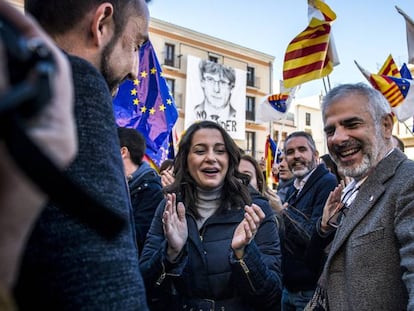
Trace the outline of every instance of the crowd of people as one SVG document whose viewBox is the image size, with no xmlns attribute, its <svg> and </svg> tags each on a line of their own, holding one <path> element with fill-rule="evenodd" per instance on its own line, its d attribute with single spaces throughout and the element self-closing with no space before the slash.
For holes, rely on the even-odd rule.
<svg viewBox="0 0 414 311">
<path fill-rule="evenodd" d="M 311 134 L 301 131 L 292 132 L 284 141 L 283 152 L 272 168 L 278 180 L 277 187 L 268 186 L 259 162 L 252 156 L 244 153 L 220 124 L 210 120 L 197 121 L 188 127 L 180 140 L 176 157 L 163 163 L 158 171 L 145 162 L 145 139 L 136 129 L 116 127 L 112 109 L 112 98 L 123 81 L 137 76 L 138 49 L 148 38 L 149 11 L 144 0 L 81 1 L 25 0 L 25 9 L 33 18 L 23 15 L 4 1 L 0 0 L 0 17 L 13 25 L 26 40 L 39 39 L 49 51 L 57 71 L 50 84 L 52 96 L 38 114 L 20 121 L 26 134 L 66 177 L 95 201 L 97 207 L 73 206 L 74 213 L 39 186 L 14 158 L 7 141 L 3 120 L 17 116 L 3 107 L 14 87 L 8 79 L 5 36 L 0 39 L 0 130 L 0 310 L 207 310 L 211 311 L 322 310 L 414 310 L 414 202 L 414 162 L 407 158 L 399 141 L 392 135 L 393 119 L 389 103 L 378 91 L 365 84 L 343 84 L 332 89 L 324 98 L 321 108 L 324 128 L 329 154 L 320 156 Z M 113 226 L 103 221 L 109 214 L 123 226 Z M 64 194 L 67 188 L 56 189 Z"/>
</svg>

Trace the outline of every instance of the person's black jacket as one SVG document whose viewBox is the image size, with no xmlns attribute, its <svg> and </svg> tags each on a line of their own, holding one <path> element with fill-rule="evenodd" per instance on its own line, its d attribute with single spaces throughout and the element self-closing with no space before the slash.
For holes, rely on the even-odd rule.
<svg viewBox="0 0 414 311">
<path fill-rule="evenodd" d="M 155 212 L 157 207 L 164 197 L 162 191 L 162 187 L 160 177 L 156 171 L 146 162 L 143 162 L 128 180 L 128 182 L 134 216 L 136 231 L 136 235 L 139 252 L 142 252 L 146 236 L 151 224 Z"/>
<path fill-rule="evenodd" d="M 85 60 L 74 56 L 69 56 L 72 68 L 75 97 L 75 113 L 77 128 L 79 150 L 77 156 L 66 172 L 71 179 L 110 209 L 122 215 L 127 219 L 131 219 L 117 235 L 109 239 L 82 221 L 66 213 L 55 204 L 49 202 L 35 224 L 24 253 L 14 293 L 19 310 L 147 310 L 144 286 L 139 268 L 138 252 L 135 240 L 135 233 L 127 185 L 125 179 L 112 105 L 112 98 L 106 82 L 98 70 Z M 99 220 L 99 210 L 94 217 Z"/>
<path fill-rule="evenodd" d="M 325 166 L 321 164 L 314 170 L 298 195 L 294 197 L 295 188 L 293 184 L 287 193 L 287 201 L 290 205 L 283 213 L 283 219 L 285 228 L 283 237 L 281 237 L 282 243 L 282 269 L 284 286 L 292 292 L 315 289 L 320 272 L 315 269 L 310 269 L 306 261 L 306 252 L 317 221 L 322 215 L 324 206 L 329 194 L 337 185 L 336 177 L 327 170 Z"/>
<path fill-rule="evenodd" d="M 193 215 L 186 214 L 189 236 L 181 256 L 172 264 L 166 260 L 166 249 L 167 245 L 164 235 L 162 224 L 162 216 L 165 204 L 163 200 L 157 210 L 146 241 L 140 262 L 141 269 L 149 296 L 150 305 L 152 293 L 159 295 L 164 285 L 172 281 L 177 292 L 177 298 L 181 302 L 180 309 L 185 305 L 191 307 L 194 300 L 208 299 L 216 301 L 216 308 L 220 309 L 220 303 L 226 302 L 225 310 L 234 311 L 254 311 L 279 310 L 281 294 L 281 257 L 279 239 L 276 225 L 272 211 L 267 201 L 257 193 L 252 195 L 254 203 L 261 206 L 266 215 L 254 239 L 245 249 L 245 255 L 242 262 L 236 259 L 231 248 L 231 243 L 234 231 L 244 216 L 244 209 L 225 211 L 220 214 L 214 214 L 208 219 L 199 231 Z M 164 297 L 156 297 L 162 301 L 171 301 L 171 293 L 166 292 Z M 164 310 L 177 310 L 167 306 Z"/>
</svg>

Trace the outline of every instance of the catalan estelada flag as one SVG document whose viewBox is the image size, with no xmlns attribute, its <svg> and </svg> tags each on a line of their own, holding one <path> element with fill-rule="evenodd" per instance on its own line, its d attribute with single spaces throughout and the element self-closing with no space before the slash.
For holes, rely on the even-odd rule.
<svg viewBox="0 0 414 311">
<path fill-rule="evenodd" d="M 407 79 L 381 75 L 372 74 L 370 78 L 371 84 L 383 94 L 387 99 L 391 106 L 392 110 L 396 116 L 401 123 L 410 118 L 414 115 L 414 81 Z"/>
<path fill-rule="evenodd" d="M 374 88 L 380 91 L 390 104 L 392 112 L 401 123 L 414 116 L 414 80 L 377 74 L 372 74 L 363 68 L 355 61 L 356 65 Z"/>
<path fill-rule="evenodd" d="M 401 78 L 401 74 L 391 54 L 390 54 L 385 61 L 383 65 L 378 72 L 378 75 L 392 76 L 396 77 Z M 393 116 L 394 124 L 398 120 L 394 112 L 393 111 Z"/>
<path fill-rule="evenodd" d="M 289 108 L 290 110 L 290 105 L 295 95 L 297 87 L 293 87 L 295 88 L 290 89 L 285 92 L 275 94 L 271 94 L 264 97 L 260 103 L 257 110 L 257 120 L 264 122 L 271 122 L 279 120 L 286 118 Z"/>
<path fill-rule="evenodd" d="M 146 140 L 146 154 L 153 164 L 159 167 L 162 162 L 168 157 L 168 153 L 170 140 L 170 134 L 175 124 L 178 117 L 178 111 L 175 105 L 174 99 L 163 76 L 159 62 L 154 49 L 150 41 L 148 41 L 140 48 L 139 55 L 139 73 L 137 79 L 133 81 L 125 81 L 120 87 L 117 95 L 113 101 L 113 105 L 116 122 L 118 126 L 133 128 L 142 133 Z"/>
<path fill-rule="evenodd" d="M 370 79 L 371 84 L 383 94 L 387 99 L 392 107 L 397 107 L 404 99 L 404 97 L 400 90 L 399 86 L 393 81 L 391 76 L 380 75 L 376 74 L 371 74 Z"/>
<path fill-rule="evenodd" d="M 276 121 L 282 119 L 286 115 L 288 110 L 290 106 L 290 99 L 288 93 L 280 93 L 278 94 L 272 94 L 265 97 L 259 105 L 258 110 L 258 120 L 263 121 L 261 122 Z"/>
<path fill-rule="evenodd" d="M 292 40 L 289 44 L 285 53 L 283 69 L 283 80 L 285 88 L 290 88 L 306 82 L 324 77 L 331 73 L 333 69 L 334 63 L 330 56 L 329 49 L 331 27 L 331 23 L 336 19 L 336 15 L 327 4 L 320 0 L 308 1 L 310 7 L 319 10 L 321 18 L 312 17 L 307 28 Z"/>
</svg>

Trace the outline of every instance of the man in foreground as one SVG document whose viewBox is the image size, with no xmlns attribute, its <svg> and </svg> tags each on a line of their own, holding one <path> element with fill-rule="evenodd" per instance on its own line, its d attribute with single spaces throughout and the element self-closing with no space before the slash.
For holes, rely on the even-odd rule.
<svg viewBox="0 0 414 311">
<path fill-rule="evenodd" d="M 334 190 L 328 199 L 322 219 L 317 225 L 311 243 L 319 242 L 324 239 L 328 241 L 333 239 L 328 257 L 321 277 L 318 291 L 311 304 L 327 304 L 330 310 L 412 310 L 414 306 L 414 235 L 414 224 L 413 220 L 414 208 L 414 162 L 410 160 L 397 148 L 393 148 L 392 139 L 393 118 L 389 104 L 378 91 L 364 84 L 345 84 L 332 89 L 325 98 L 322 105 L 323 122 L 329 151 L 340 172 L 354 179 L 341 193 L 341 186 Z"/>
<path fill-rule="evenodd" d="M 127 79 L 136 79 L 138 67 L 138 49 L 148 38 L 148 8 L 143 0 L 113 0 L 109 1 L 87 0 L 68 1 L 56 0 L 25 0 L 25 11 L 32 14 L 55 41 L 68 55 L 72 68 L 75 93 L 75 113 L 79 144 L 79 153 L 67 171 L 68 176 L 99 201 L 129 221 L 117 235 L 108 237 L 92 228 L 90 224 L 65 213 L 53 202 L 49 202 L 34 228 L 25 252 L 15 293 L 19 310 L 147 310 L 144 288 L 139 270 L 137 249 L 128 191 L 126 186 L 112 106 L 111 93 L 115 94 L 120 83 Z M 98 211 L 93 219 L 99 222 L 102 218 Z"/>
</svg>

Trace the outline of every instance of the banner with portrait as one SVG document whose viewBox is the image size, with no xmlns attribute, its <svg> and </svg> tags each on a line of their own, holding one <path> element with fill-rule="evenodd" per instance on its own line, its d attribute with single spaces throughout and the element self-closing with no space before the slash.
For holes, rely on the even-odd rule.
<svg viewBox="0 0 414 311">
<path fill-rule="evenodd" d="M 203 120 L 211 120 L 220 124 L 230 135 L 234 139 L 245 140 L 245 120 L 246 98 L 246 71 L 226 66 L 189 55 L 187 58 L 187 77 L 186 92 L 185 115 L 185 128 L 189 127 L 193 122 Z"/>
</svg>

